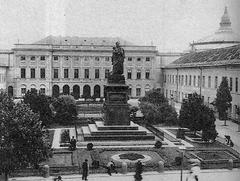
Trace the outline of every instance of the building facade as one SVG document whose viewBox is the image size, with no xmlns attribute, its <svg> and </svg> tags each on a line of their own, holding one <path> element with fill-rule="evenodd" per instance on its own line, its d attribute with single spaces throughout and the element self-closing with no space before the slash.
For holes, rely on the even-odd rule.
<svg viewBox="0 0 240 181">
<path fill-rule="evenodd" d="M 16 44 L 13 50 L 13 54 L 15 74 L 13 80 L 9 86 L 13 87 L 15 97 L 20 97 L 24 95 L 27 90 L 36 89 L 45 94 L 57 96 L 61 93 L 66 94 L 72 94 L 77 97 L 85 96 L 104 97 L 104 86 L 107 82 L 107 77 L 112 68 L 111 55 L 112 57 L 112 48 L 115 42 L 119 40 L 125 51 L 124 72 L 126 83 L 129 87 L 129 93 L 130 97 L 140 97 L 145 95 L 145 92 L 155 87 L 155 78 L 154 73 L 157 51 L 155 46 L 137 46 L 123 40 L 108 38 L 89 38 L 67 37 L 56 37 L 50 36 L 33 44 Z"/>
<path fill-rule="evenodd" d="M 163 78 L 163 85 L 162 89 L 165 95 L 169 100 L 179 102 L 181 103 L 184 98 L 187 98 L 188 94 L 195 92 L 201 95 L 203 99 L 205 104 L 212 106 L 216 97 L 217 90 L 221 82 L 223 77 L 227 77 L 232 97 L 232 104 L 229 110 L 229 116 L 235 119 L 237 117 L 236 112 L 237 106 L 240 106 L 240 45 L 235 45 L 235 46 L 224 48 L 219 49 L 215 49 L 199 52 L 194 52 L 183 56 L 177 60 L 163 68 L 162 80 Z"/>
<path fill-rule="evenodd" d="M 12 96 L 13 95 L 13 91 L 9 85 L 8 85 L 11 80 L 10 80 L 12 76 L 13 71 L 12 73 L 13 61 L 12 63 L 13 56 L 13 52 L 9 50 L 0 50 L 0 90 L 5 90 L 9 87 L 10 88 L 9 92 Z"/>
</svg>

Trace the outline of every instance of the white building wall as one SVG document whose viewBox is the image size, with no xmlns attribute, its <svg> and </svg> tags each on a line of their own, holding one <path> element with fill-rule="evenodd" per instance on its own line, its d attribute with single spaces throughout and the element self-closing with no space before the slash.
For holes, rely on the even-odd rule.
<svg viewBox="0 0 240 181">
<path fill-rule="evenodd" d="M 19 45 L 14 50 L 14 55 L 16 63 L 15 68 L 16 72 L 15 79 L 16 97 L 22 97 L 21 88 L 25 86 L 28 91 L 34 85 L 38 90 L 42 84 L 46 87 L 46 95 L 52 95 L 52 89 L 53 85 L 58 85 L 61 93 L 63 90 L 63 86 L 68 84 L 71 93 L 73 90 L 73 86 L 76 85 L 80 86 L 80 95 L 82 95 L 84 85 L 89 85 L 91 88 L 91 95 L 94 95 L 94 86 L 99 85 L 101 89 L 101 95 L 103 98 L 104 86 L 107 82 L 105 75 L 105 69 L 109 69 L 111 72 L 112 66 L 111 60 L 112 52 L 111 47 L 107 47 L 101 46 L 92 50 L 85 47 L 78 46 L 75 50 L 73 46 L 63 46 L 61 49 L 52 47 L 36 45 Z M 141 96 L 145 96 L 145 88 L 148 87 L 155 88 L 155 74 L 156 47 L 150 47 L 132 46 L 130 47 L 123 47 L 125 50 L 124 73 L 127 85 L 131 85 L 132 91 L 131 97 L 136 97 L 136 87 L 141 87 Z M 41 80 L 40 76 L 40 68 L 46 68 L 46 78 Z M 36 77 L 33 79 L 30 78 L 30 68 L 36 68 Z M 22 67 L 26 69 L 26 78 L 21 78 L 20 72 Z M 52 78 L 54 69 L 58 69 L 59 75 L 57 79 Z M 74 69 L 79 69 L 79 79 L 74 79 Z M 84 70 L 89 68 L 89 77 L 87 80 L 84 76 Z M 132 71 L 132 78 L 127 80 L 127 72 L 130 68 Z M 69 72 L 69 78 L 64 78 L 64 71 L 65 67 Z M 99 78 L 95 78 L 95 69 L 99 69 L 100 73 Z M 141 79 L 136 79 L 137 70 L 141 70 Z M 150 78 L 146 80 L 145 75 L 146 71 L 150 71 Z M 40 60 L 40 56 L 47 56 L 45 61 Z M 58 60 L 53 60 L 53 56 L 58 56 Z M 31 60 L 32 55 L 36 57 L 34 61 Z M 25 56 L 25 60 L 21 60 L 21 56 Z M 132 57 L 132 61 L 128 61 L 128 57 Z M 150 61 L 146 61 L 146 57 L 150 57 Z M 95 60 L 98 56 L 99 61 Z M 69 60 L 65 60 L 67 56 Z M 74 59 L 78 56 L 78 60 Z M 105 60 L 107 56 L 109 60 Z M 140 61 L 137 59 L 140 58 Z"/>
<path fill-rule="evenodd" d="M 240 65 L 235 65 L 233 66 L 224 66 L 218 67 L 214 66 L 205 68 L 166 68 L 163 73 L 164 81 L 163 87 L 165 96 L 169 99 L 171 99 L 171 94 L 173 94 L 173 97 L 176 102 L 182 102 L 182 99 L 188 94 L 195 92 L 202 95 L 204 99 L 205 104 L 209 105 L 213 102 L 216 97 L 217 89 L 222 81 L 222 77 L 226 76 L 230 87 L 230 78 L 232 78 L 232 89 L 231 93 L 232 97 L 232 106 L 229 112 L 233 118 L 236 117 L 235 106 L 240 106 Z M 196 77 L 196 81 L 195 86 L 193 85 L 194 81 L 194 76 Z M 198 85 L 198 77 L 200 77 L 200 85 Z M 189 85 L 190 74 L 191 76 L 191 85 Z M 178 76 L 178 81 L 176 84 L 176 74 Z M 205 77 L 205 85 L 203 82 L 203 77 Z M 207 77 L 212 77 L 209 85 L 209 78 Z M 218 80 L 216 85 L 215 76 Z M 236 85 L 236 78 L 238 81 L 238 85 Z M 174 77 L 174 83 L 171 77 L 170 76 Z M 188 80 L 186 85 L 186 75 Z M 182 84 L 182 75 L 184 76 Z M 238 88 L 236 91 L 236 86 Z M 179 80 L 180 75 L 180 82 Z"/>
</svg>

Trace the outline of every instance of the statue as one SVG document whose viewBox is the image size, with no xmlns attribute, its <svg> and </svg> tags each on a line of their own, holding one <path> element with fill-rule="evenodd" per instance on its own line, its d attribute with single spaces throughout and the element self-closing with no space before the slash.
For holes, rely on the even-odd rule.
<svg viewBox="0 0 240 181">
<path fill-rule="evenodd" d="M 125 54 L 124 49 L 120 47 L 120 42 L 116 42 L 116 46 L 113 47 L 112 59 L 112 63 L 113 67 L 112 75 L 122 75 L 123 73 L 123 64 L 125 56 Z"/>
</svg>

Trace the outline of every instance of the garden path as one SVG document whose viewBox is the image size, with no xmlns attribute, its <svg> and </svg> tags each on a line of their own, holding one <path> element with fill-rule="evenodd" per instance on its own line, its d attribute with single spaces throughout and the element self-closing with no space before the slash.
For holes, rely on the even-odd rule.
<svg viewBox="0 0 240 181">
<path fill-rule="evenodd" d="M 54 133 L 53 139 L 52 146 L 51 148 L 55 149 L 59 149 L 63 147 L 60 147 L 60 140 L 61 134 L 61 130 L 65 129 L 69 129 L 70 138 L 72 138 L 73 135 L 76 139 L 76 135 L 75 130 L 74 128 L 55 128 L 57 129 L 53 129 L 51 130 L 55 130 Z"/>
</svg>

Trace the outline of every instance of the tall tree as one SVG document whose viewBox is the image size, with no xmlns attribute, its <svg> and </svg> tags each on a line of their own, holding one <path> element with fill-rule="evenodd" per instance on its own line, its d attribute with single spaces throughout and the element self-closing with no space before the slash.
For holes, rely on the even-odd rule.
<svg viewBox="0 0 240 181">
<path fill-rule="evenodd" d="M 5 174 L 5 179 L 6 181 L 9 174 L 16 169 L 21 168 L 25 168 L 30 165 L 30 166 L 37 167 L 39 163 L 46 160 L 50 155 L 50 145 L 47 144 L 46 139 L 45 133 L 42 129 L 38 114 L 32 112 L 28 105 L 22 103 L 14 104 L 12 100 L 8 97 L 6 93 L 1 92 L 0 95 L 0 151 L 0 172 Z"/>
<path fill-rule="evenodd" d="M 161 92 L 156 89 L 151 89 L 153 90 L 148 91 L 144 97 L 140 99 L 140 109 L 143 114 L 145 118 L 145 121 L 150 124 L 157 124 L 162 123 L 170 125 L 173 125 L 177 123 L 177 114 L 175 110 L 168 104 L 168 101 Z"/>
<path fill-rule="evenodd" d="M 189 99 L 184 99 L 182 104 L 181 106 L 179 118 L 179 123 L 181 127 L 186 127 L 188 128 L 195 133 L 197 132 L 195 131 L 200 131 L 202 127 L 201 116 L 201 110 L 203 101 L 201 97 L 201 96 L 196 93 L 193 93 L 192 95 L 187 98 Z"/>
<path fill-rule="evenodd" d="M 210 140 L 214 141 L 216 138 L 218 134 L 216 130 L 215 120 L 216 121 L 213 111 L 214 110 L 212 110 L 208 107 L 205 105 L 202 106 L 201 114 L 202 130 L 202 138 L 204 141 L 208 141 Z"/>
<path fill-rule="evenodd" d="M 213 112 L 210 108 L 203 104 L 203 100 L 202 100 L 201 96 L 196 93 L 193 93 L 193 94 L 183 101 L 180 112 L 179 119 L 179 123 L 181 127 L 185 127 L 188 128 L 196 134 L 196 131 L 202 131 L 202 138 L 204 141 L 215 140 L 217 133 L 215 127 L 215 118 Z"/>
<path fill-rule="evenodd" d="M 43 94 L 38 93 L 36 89 L 34 89 L 32 90 L 27 92 L 23 98 L 24 102 L 24 103 L 29 104 L 29 105 L 31 109 L 34 113 L 39 113 L 39 119 L 42 123 L 43 126 L 47 126 L 51 124 L 53 120 L 52 113 L 50 107 L 50 105 L 53 101 L 54 100 L 50 97 Z"/>
<path fill-rule="evenodd" d="M 231 106 L 232 97 L 230 91 L 230 87 L 229 89 L 227 77 L 223 77 L 222 81 L 218 89 L 217 88 L 216 100 L 215 104 L 219 114 L 219 119 L 221 120 L 225 120 L 224 125 L 226 125 L 227 113 L 228 108 Z"/>
</svg>

